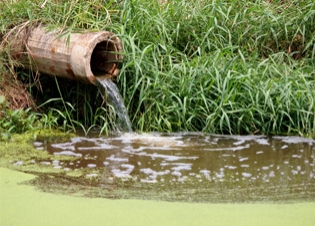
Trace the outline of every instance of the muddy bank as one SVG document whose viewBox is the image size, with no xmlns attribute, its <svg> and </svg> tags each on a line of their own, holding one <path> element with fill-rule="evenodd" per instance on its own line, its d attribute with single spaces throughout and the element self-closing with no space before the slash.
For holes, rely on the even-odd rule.
<svg viewBox="0 0 315 226">
<path fill-rule="evenodd" d="M 314 213 L 315 207 L 315 202 L 287 204 L 212 204 L 180 203 L 134 200 L 112 200 L 101 198 L 82 198 L 45 193 L 37 191 L 32 186 L 22 185 L 18 184 L 22 182 L 33 179 L 33 175 L 22 173 L 4 168 L 0 168 L 1 181 L 0 197 L 1 201 L 0 208 L 0 225 L 98 225 L 102 224 L 111 225 L 219 225 L 306 225 L 313 225 L 315 221 L 315 217 Z"/>
</svg>

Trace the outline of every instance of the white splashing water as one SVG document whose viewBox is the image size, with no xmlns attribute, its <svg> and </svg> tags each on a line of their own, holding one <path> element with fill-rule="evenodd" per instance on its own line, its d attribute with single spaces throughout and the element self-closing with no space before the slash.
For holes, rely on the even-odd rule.
<svg viewBox="0 0 315 226">
<path fill-rule="evenodd" d="M 104 99 L 114 106 L 115 109 L 119 120 L 119 129 L 125 132 L 132 132 L 132 129 L 131 124 L 127 110 L 124 104 L 124 101 L 115 83 L 109 78 L 96 77 L 99 83 L 99 88 Z"/>
</svg>

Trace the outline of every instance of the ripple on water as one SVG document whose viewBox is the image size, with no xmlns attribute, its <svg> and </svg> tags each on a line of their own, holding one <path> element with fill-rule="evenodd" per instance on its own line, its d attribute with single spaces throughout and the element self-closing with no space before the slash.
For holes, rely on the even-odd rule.
<svg viewBox="0 0 315 226">
<path fill-rule="evenodd" d="M 286 184 L 300 183 L 305 184 L 314 184 L 314 156 L 315 142 L 310 139 L 303 139 L 296 137 L 291 138 L 283 137 L 249 136 L 228 136 L 181 133 L 172 135 L 152 134 L 141 135 L 132 133 L 127 133 L 117 137 L 99 138 L 82 138 L 72 139 L 68 142 L 54 144 L 50 144 L 50 151 L 56 155 L 68 155 L 81 156 L 80 162 L 70 167 L 104 167 L 116 177 L 128 177 L 132 176 L 133 180 L 144 183 L 187 183 L 191 180 L 197 182 L 201 186 L 207 183 L 210 189 L 216 184 L 222 184 L 222 188 L 229 187 L 242 187 L 246 181 L 256 182 L 250 186 L 267 188 L 271 186 L 277 187 Z M 62 166 L 62 162 L 53 162 L 52 166 Z M 63 167 L 67 168 L 71 165 L 67 161 Z M 93 159 L 93 165 L 90 164 Z"/>
</svg>

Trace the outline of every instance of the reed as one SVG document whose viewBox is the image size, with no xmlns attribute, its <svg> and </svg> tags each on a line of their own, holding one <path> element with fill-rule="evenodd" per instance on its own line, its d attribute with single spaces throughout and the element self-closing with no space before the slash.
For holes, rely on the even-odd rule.
<svg viewBox="0 0 315 226">
<path fill-rule="evenodd" d="M 141 131 L 201 131 L 209 133 L 254 134 L 296 134 L 315 137 L 315 82 L 314 78 L 315 50 L 315 6 L 312 0 L 264 1 L 235 0 L 191 1 L 176 0 L 164 2 L 139 0 L 107 1 L 94 0 L 88 1 L 49 1 L 41 8 L 42 1 L 31 1 L 22 0 L 14 2 L 8 1 L 1 5 L 0 31 L 3 36 L 11 27 L 27 20 L 34 22 L 41 21 L 52 27 L 62 27 L 69 32 L 79 31 L 83 29 L 96 30 L 110 30 L 121 38 L 125 51 L 125 57 L 117 83 L 127 106 L 134 130 Z M 53 97 L 46 93 L 46 97 L 40 99 L 41 104 L 48 101 L 50 105 L 43 105 L 43 118 L 53 115 L 58 115 L 60 123 L 71 129 L 82 127 L 87 133 L 91 127 L 99 127 L 104 133 L 114 129 L 115 113 L 110 106 L 98 103 L 96 92 L 90 87 L 72 84 L 74 90 L 64 96 L 59 93 Z M 54 112 L 48 110 L 48 106 L 54 108 Z M 49 100 L 54 98 L 62 98 L 57 101 Z M 79 104 L 78 100 L 85 99 Z"/>
</svg>

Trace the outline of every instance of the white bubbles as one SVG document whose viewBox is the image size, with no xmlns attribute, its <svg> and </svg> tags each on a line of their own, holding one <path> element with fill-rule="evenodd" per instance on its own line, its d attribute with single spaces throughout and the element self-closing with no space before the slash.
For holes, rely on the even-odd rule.
<svg viewBox="0 0 315 226">
<path fill-rule="evenodd" d="M 206 179 L 210 180 L 210 171 L 205 169 L 204 170 L 200 170 L 200 173 L 204 175 Z M 196 178 L 201 178 L 201 176 L 200 175 L 196 175 Z"/>
<path fill-rule="evenodd" d="M 237 151 L 249 148 L 250 146 L 251 145 L 247 144 L 244 146 L 240 146 L 230 147 L 214 148 L 205 148 L 202 150 L 209 151 Z"/>
<path fill-rule="evenodd" d="M 154 184 L 157 183 L 157 180 L 143 179 L 141 179 L 140 182 L 143 183 L 149 183 L 150 185 L 150 183 Z"/>
<path fill-rule="evenodd" d="M 293 153 L 292 158 L 302 158 L 302 155 L 298 155 L 294 154 Z"/>
<path fill-rule="evenodd" d="M 261 145 L 270 145 L 267 139 L 256 139 L 256 142 Z"/>
<path fill-rule="evenodd" d="M 96 166 L 96 164 L 93 164 L 91 163 L 86 165 L 88 166 L 86 167 L 91 168 L 95 168 Z"/>
<path fill-rule="evenodd" d="M 275 172 L 274 171 L 270 171 L 269 173 L 269 177 L 274 178 L 275 176 Z"/>
<path fill-rule="evenodd" d="M 95 173 L 90 173 L 92 174 L 86 174 L 86 177 L 89 178 L 97 177 L 99 175 Z"/>
<path fill-rule="evenodd" d="M 244 178 L 248 178 L 252 177 L 252 174 L 251 173 L 243 172 L 242 171 L 242 175 Z"/>
<path fill-rule="evenodd" d="M 154 174 L 158 173 L 150 168 L 144 168 L 139 170 L 141 171 L 139 172 L 142 172 L 148 175 L 153 174 Z"/>
<path fill-rule="evenodd" d="M 53 168 L 57 169 L 61 169 L 63 167 L 59 165 L 60 163 L 60 161 L 58 160 L 53 160 L 52 162 Z"/>
<path fill-rule="evenodd" d="M 280 168 L 279 164 L 276 168 L 278 171 Z"/>
<path fill-rule="evenodd" d="M 179 177 L 183 174 L 182 173 L 178 171 L 174 171 L 170 174 L 178 177 Z"/>
<path fill-rule="evenodd" d="M 250 158 L 246 157 L 241 158 L 238 160 L 241 162 L 246 161 Z"/>
<path fill-rule="evenodd" d="M 19 166 L 23 165 L 23 161 L 18 161 L 14 163 L 14 165 Z"/>
<path fill-rule="evenodd" d="M 44 150 L 43 143 L 41 142 L 36 141 L 36 142 L 33 143 L 33 144 L 37 150 Z"/>
<path fill-rule="evenodd" d="M 293 181 L 298 177 L 309 178 L 310 172 L 314 173 L 314 148 L 308 148 L 309 140 L 298 139 L 293 136 L 293 143 L 284 137 L 274 139 L 266 136 L 234 136 L 180 133 L 170 135 L 157 133 L 147 134 L 126 133 L 118 136 L 90 138 L 80 137 L 72 139 L 68 142 L 53 144 L 52 154 L 79 157 L 81 162 L 57 161 L 52 161 L 52 167 L 56 168 L 67 167 L 73 169 L 81 167 L 87 167 L 94 173 L 96 167 L 105 168 L 115 177 L 129 178 L 145 183 L 203 183 L 211 181 L 208 186 L 218 183 L 237 183 L 250 182 L 254 184 L 270 181 L 270 183 L 286 183 L 288 175 Z M 34 147 L 42 147 L 43 143 L 34 143 Z M 296 139 L 305 144 L 295 145 Z"/>
<path fill-rule="evenodd" d="M 216 177 L 219 179 L 220 179 L 224 178 L 225 174 L 224 176 L 224 172 L 219 172 L 221 173 L 215 173 Z"/>
<path fill-rule="evenodd" d="M 58 155 L 71 156 L 78 157 L 82 157 L 82 154 L 80 153 L 76 153 L 72 151 L 62 151 L 60 152 L 54 152 L 54 155 Z"/>
<path fill-rule="evenodd" d="M 37 147 L 40 146 L 44 145 L 43 144 L 42 142 L 34 142 L 33 145 Z"/>
<path fill-rule="evenodd" d="M 124 171 L 124 173 L 129 174 L 132 172 L 135 167 L 134 165 L 128 164 L 122 164 L 121 167 L 122 168 L 126 169 Z"/>
<path fill-rule="evenodd" d="M 170 168 L 175 171 L 186 170 L 191 170 L 192 164 L 180 164 L 180 165 Z"/>
<path fill-rule="evenodd" d="M 227 167 L 228 169 L 233 170 L 237 169 L 237 166 L 233 166 L 231 165 Z"/>
<path fill-rule="evenodd" d="M 115 177 L 120 178 L 124 178 L 128 179 L 126 178 L 131 178 L 131 177 L 128 171 L 119 169 L 112 169 L 111 172 L 113 173 Z"/>
<path fill-rule="evenodd" d="M 170 170 L 160 171 L 156 172 L 158 171 L 153 170 L 150 168 L 144 168 L 139 170 L 141 171 L 139 172 L 142 172 L 147 175 L 153 175 L 160 176 L 165 175 L 170 173 Z"/>
<path fill-rule="evenodd" d="M 107 160 L 117 162 L 128 162 L 129 161 L 128 158 L 123 158 L 115 157 L 114 155 L 110 155 L 112 156 L 106 158 Z"/>
<path fill-rule="evenodd" d="M 110 150 L 114 148 L 116 148 L 116 146 L 111 145 L 104 143 L 99 143 L 98 146 L 88 147 L 78 147 L 77 150 L 80 151 L 85 151 L 100 150 L 106 150 L 106 149 Z"/>
</svg>

